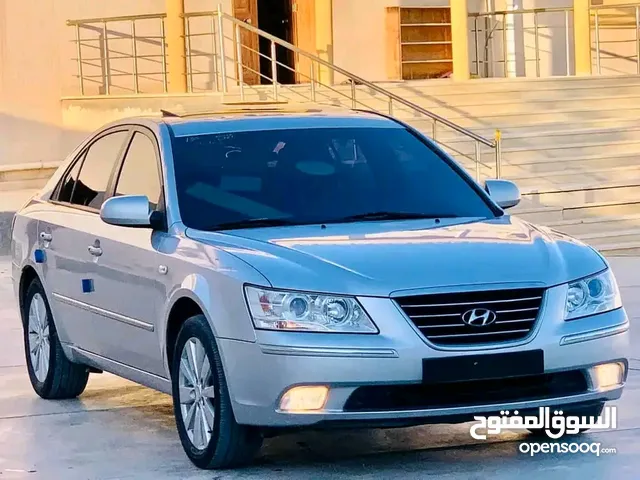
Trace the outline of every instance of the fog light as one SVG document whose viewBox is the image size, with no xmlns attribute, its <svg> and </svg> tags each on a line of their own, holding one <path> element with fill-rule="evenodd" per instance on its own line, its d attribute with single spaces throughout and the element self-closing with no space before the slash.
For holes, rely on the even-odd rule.
<svg viewBox="0 0 640 480">
<path fill-rule="evenodd" d="M 328 395 L 329 389 L 325 386 L 300 386 L 289 389 L 283 396 L 280 403 L 280 409 L 284 411 L 293 412 L 300 412 L 321 410 L 325 405 Z"/>
<path fill-rule="evenodd" d="M 617 363 L 611 363 L 605 364 L 598 365 L 592 368 L 592 375 L 596 389 L 603 389 L 622 384 L 624 376 L 624 365 Z"/>
</svg>

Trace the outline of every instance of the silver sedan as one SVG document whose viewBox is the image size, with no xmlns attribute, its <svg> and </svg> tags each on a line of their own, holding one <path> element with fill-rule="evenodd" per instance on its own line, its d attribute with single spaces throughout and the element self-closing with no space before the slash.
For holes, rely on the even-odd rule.
<svg viewBox="0 0 640 480">
<path fill-rule="evenodd" d="M 605 259 L 590 247 L 551 230 L 527 223 L 504 213 L 521 199 L 517 187 L 506 180 L 489 180 L 481 187 L 431 140 L 396 119 L 371 113 L 281 110 L 127 119 L 103 127 L 75 150 L 42 191 L 16 214 L 12 229 L 13 280 L 22 315 L 29 378 L 37 394 L 50 400 L 80 396 L 91 373 L 106 371 L 172 395 L 180 440 L 190 460 L 201 468 L 225 468 L 249 462 L 265 438 L 291 428 L 397 426 L 466 421 L 476 415 L 516 409 L 525 412 L 549 405 L 574 414 L 599 416 L 605 402 L 620 397 L 627 376 L 628 322 L 614 277 Z"/>
</svg>

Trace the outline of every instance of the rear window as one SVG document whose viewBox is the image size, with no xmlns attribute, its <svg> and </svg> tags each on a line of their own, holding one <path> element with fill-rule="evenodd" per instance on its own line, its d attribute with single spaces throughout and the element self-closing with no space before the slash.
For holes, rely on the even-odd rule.
<svg viewBox="0 0 640 480">
<path fill-rule="evenodd" d="M 326 223 L 369 212 L 388 211 L 422 214 L 438 217 L 494 217 L 492 209 L 470 184 L 433 150 L 407 130 L 396 128 L 310 128 L 209 134 L 174 138 L 173 147 L 179 207 L 184 223 L 189 227 L 205 230 L 213 230 L 224 224 L 253 219 L 283 219 L 295 224 Z"/>
</svg>

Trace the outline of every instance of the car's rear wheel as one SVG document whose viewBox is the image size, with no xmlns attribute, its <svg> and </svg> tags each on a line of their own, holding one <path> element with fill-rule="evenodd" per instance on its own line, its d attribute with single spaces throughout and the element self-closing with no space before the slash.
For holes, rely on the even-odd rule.
<svg viewBox="0 0 640 480">
<path fill-rule="evenodd" d="M 596 404 L 590 405 L 583 407 L 579 407 L 575 408 L 567 407 L 564 409 L 559 408 L 558 410 L 561 410 L 564 417 L 572 416 L 576 416 L 580 417 L 584 416 L 589 417 L 595 417 L 596 420 L 601 415 L 604 408 L 605 403 L 598 403 Z M 533 436 L 546 436 L 546 431 L 543 427 L 539 429 L 527 429 Z M 586 433 L 590 428 L 580 428 L 578 434 Z M 558 429 L 550 429 L 552 433 L 559 433 Z M 552 412 L 557 409 L 551 409 Z"/>
<path fill-rule="evenodd" d="M 178 335 L 172 363 L 172 381 L 174 409 L 180 440 L 187 455 L 196 466 L 206 469 L 220 469 L 240 466 L 250 462 L 261 446 L 263 437 L 256 428 L 240 425 L 236 421 L 233 413 L 227 385 L 215 339 L 204 315 L 198 315 L 186 320 Z"/>
<path fill-rule="evenodd" d="M 87 367 L 72 362 L 68 360 L 61 346 L 49 304 L 42 286 L 38 279 L 34 279 L 27 289 L 24 301 L 23 318 L 24 344 L 27 367 L 30 380 L 33 388 L 40 397 L 47 399 L 61 399 L 74 398 L 83 392 L 87 384 L 89 373 Z"/>
</svg>

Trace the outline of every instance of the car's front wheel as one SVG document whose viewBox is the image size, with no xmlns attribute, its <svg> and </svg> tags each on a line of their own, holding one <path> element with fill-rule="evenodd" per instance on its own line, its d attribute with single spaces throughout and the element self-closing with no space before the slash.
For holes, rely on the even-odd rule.
<svg viewBox="0 0 640 480">
<path fill-rule="evenodd" d="M 174 409 L 180 440 L 187 455 L 196 466 L 205 469 L 220 469 L 240 466 L 250 462 L 261 446 L 263 437 L 256 428 L 240 425 L 236 422 L 232 409 L 231 402 L 216 342 L 206 319 L 203 315 L 196 315 L 185 322 L 178 335 L 172 363 L 172 382 Z"/>
<path fill-rule="evenodd" d="M 35 278 L 27 289 L 24 300 L 23 317 L 24 344 L 28 373 L 33 388 L 40 397 L 47 399 L 64 399 L 73 398 L 81 394 L 85 388 L 90 374 L 86 366 L 76 364 L 68 360 L 62 348 L 57 332 L 49 304 L 43 288 L 39 280 Z"/>
</svg>

